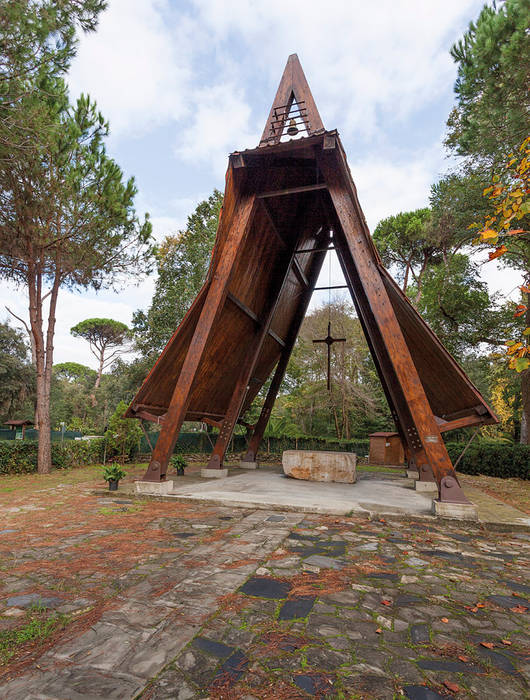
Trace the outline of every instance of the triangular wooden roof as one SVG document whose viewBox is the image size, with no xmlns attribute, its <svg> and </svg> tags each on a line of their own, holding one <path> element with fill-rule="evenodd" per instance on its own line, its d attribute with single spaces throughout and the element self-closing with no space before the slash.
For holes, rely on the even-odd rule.
<svg viewBox="0 0 530 700">
<path fill-rule="evenodd" d="M 385 270 L 370 235 L 337 131 L 325 131 L 296 54 L 289 58 L 259 147 L 230 155 L 222 210 L 210 267 L 204 285 L 128 409 L 127 415 L 164 423 L 162 444 L 152 461 L 157 463 L 146 478 L 165 478 L 162 451 L 173 445 L 183 420 L 209 420 L 221 428 L 221 437 L 231 435 L 235 422 L 245 412 L 276 366 L 284 369 L 306 311 L 328 247 L 335 247 L 398 429 L 410 458 L 435 476 L 454 475 L 439 433 L 459 427 L 497 422 L 482 396 Z M 286 120 L 294 100 L 300 107 L 297 123 L 305 136 L 285 141 Z"/>
</svg>

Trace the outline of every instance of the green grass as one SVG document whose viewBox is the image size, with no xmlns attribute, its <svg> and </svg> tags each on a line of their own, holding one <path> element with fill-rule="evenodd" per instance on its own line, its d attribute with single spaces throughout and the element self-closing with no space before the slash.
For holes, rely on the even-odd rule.
<svg viewBox="0 0 530 700">
<path fill-rule="evenodd" d="M 22 647 L 29 643 L 41 643 L 48 638 L 56 631 L 65 628 L 71 618 L 66 615 L 54 613 L 48 616 L 45 609 L 34 607 L 27 612 L 24 624 L 16 628 L 0 631 L 0 665 L 5 665 L 13 658 Z"/>
<path fill-rule="evenodd" d="M 397 469 L 394 467 L 389 467 L 382 465 L 361 465 L 357 464 L 357 470 L 361 471 L 370 472 L 376 472 L 393 473 L 398 475 L 407 468 L 404 465 L 402 469 Z"/>
</svg>

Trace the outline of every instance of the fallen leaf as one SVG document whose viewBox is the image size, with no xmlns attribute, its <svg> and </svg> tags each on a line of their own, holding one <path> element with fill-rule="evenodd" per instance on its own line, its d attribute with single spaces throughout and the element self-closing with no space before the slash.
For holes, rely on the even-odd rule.
<svg viewBox="0 0 530 700">
<path fill-rule="evenodd" d="M 449 622 L 448 618 L 444 617 L 442 617 L 441 620 L 442 622 L 447 623 Z"/>
<path fill-rule="evenodd" d="M 502 643 L 508 646 L 509 646 L 513 643 L 510 640 L 506 639 L 501 639 Z"/>
<path fill-rule="evenodd" d="M 490 649 L 494 648 L 494 644 L 491 642 L 480 642 L 481 646 L 482 646 L 486 648 Z"/>
<path fill-rule="evenodd" d="M 457 657 L 459 660 L 465 663 L 469 662 L 470 658 L 464 655 L 461 655 Z"/>
<path fill-rule="evenodd" d="M 476 603 L 476 607 L 479 608 L 484 608 L 487 606 L 483 603 Z"/>
<path fill-rule="evenodd" d="M 475 613 L 478 612 L 478 607 L 472 607 L 474 608 L 470 608 L 471 612 Z"/>
<path fill-rule="evenodd" d="M 377 628 L 376 631 L 377 634 L 381 634 L 382 633 L 382 629 L 381 628 Z"/>
<path fill-rule="evenodd" d="M 382 599 L 381 602 L 381 604 L 387 606 L 391 606 L 392 604 L 392 602 L 388 600 L 384 599 Z"/>
<path fill-rule="evenodd" d="M 460 691 L 460 687 L 456 684 L 449 681 L 444 681 L 443 684 L 446 688 L 452 692 L 456 693 Z"/>
<path fill-rule="evenodd" d="M 523 613 L 527 611 L 528 609 L 527 607 L 520 605 L 518 605 L 510 609 L 511 611 L 517 613 Z"/>
</svg>

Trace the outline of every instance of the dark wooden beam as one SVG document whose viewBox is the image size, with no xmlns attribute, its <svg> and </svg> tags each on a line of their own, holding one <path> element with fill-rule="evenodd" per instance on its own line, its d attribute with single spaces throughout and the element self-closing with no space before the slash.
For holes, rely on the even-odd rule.
<svg viewBox="0 0 530 700">
<path fill-rule="evenodd" d="M 244 461 L 254 462 L 269 419 L 278 392 L 280 387 L 297 337 L 312 295 L 313 289 L 323 264 L 325 253 L 320 252 L 314 259 L 311 269 L 309 286 L 303 291 L 303 298 L 297 310 L 284 345 L 283 350 L 276 368 L 263 406 L 248 446 Z"/>
<path fill-rule="evenodd" d="M 334 285 L 336 286 L 319 287 L 315 287 L 314 291 L 318 291 L 338 289 L 349 289 L 348 285 Z"/>
<path fill-rule="evenodd" d="M 295 256 L 293 256 L 292 261 L 292 266 L 295 273 L 299 280 L 304 286 L 304 287 L 308 287 L 309 283 L 307 278 L 299 262 Z"/>
<path fill-rule="evenodd" d="M 476 415 L 474 416 L 469 416 L 461 418 L 443 422 L 438 425 L 440 433 L 443 433 L 451 430 L 485 424 L 485 421 Z"/>
<path fill-rule="evenodd" d="M 335 246 L 329 246 L 331 247 L 324 248 L 320 248 L 300 249 L 295 251 L 296 254 L 308 253 L 312 253 L 335 250 Z"/>
<path fill-rule="evenodd" d="M 266 192 L 261 193 L 256 195 L 258 199 L 262 199 L 289 195 L 318 190 L 322 190 L 327 188 L 327 185 L 324 183 L 313 184 L 305 185 Z"/>
<path fill-rule="evenodd" d="M 196 326 L 174 389 L 164 423 L 152 454 L 151 460 L 143 480 L 159 482 L 165 480 L 168 463 L 174 448 L 191 399 L 191 389 L 214 326 L 223 306 L 236 260 L 246 236 L 256 208 L 256 195 L 243 195 L 236 205 L 237 215 L 229 221 L 226 242 L 214 273 Z M 225 208 L 227 203 L 225 196 Z"/>
<path fill-rule="evenodd" d="M 285 347 L 286 346 L 286 342 L 281 338 L 271 329 L 269 329 L 268 333 L 281 347 Z"/>
<path fill-rule="evenodd" d="M 321 152 L 317 160 L 322 173 L 328 185 L 329 192 L 343 232 L 345 241 L 351 255 L 355 252 L 355 267 L 377 327 L 380 338 L 378 342 L 386 351 L 390 360 L 393 372 L 414 423 L 406 429 L 411 431 L 411 444 L 419 446 L 427 456 L 427 465 L 431 468 L 441 490 L 443 478 L 450 477 L 458 484 L 456 475 L 417 371 L 408 348 L 382 278 L 373 259 L 372 243 L 357 198 L 352 182 L 347 179 L 347 166 L 344 161 L 339 168 L 336 150 Z"/>
<path fill-rule="evenodd" d="M 278 241 L 283 248 L 288 248 L 287 243 L 279 231 L 273 219 L 269 209 L 265 200 L 264 199 L 260 199 L 261 204 L 264 211 L 271 226 L 271 228 Z"/>
<path fill-rule="evenodd" d="M 229 292 L 227 295 L 227 299 L 235 305 L 244 313 L 255 322 L 259 325 L 261 325 L 261 322 L 259 318 L 256 313 L 251 310 L 246 304 Z"/>
</svg>

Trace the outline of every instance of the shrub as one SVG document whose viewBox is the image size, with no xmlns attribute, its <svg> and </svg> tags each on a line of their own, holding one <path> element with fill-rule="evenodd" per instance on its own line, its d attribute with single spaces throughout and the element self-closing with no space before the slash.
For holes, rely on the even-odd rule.
<svg viewBox="0 0 530 700">
<path fill-rule="evenodd" d="M 120 401 L 109 421 L 109 428 L 105 434 L 105 438 L 107 443 L 107 456 L 126 456 L 130 457 L 138 452 L 140 445 L 142 434 L 141 428 L 137 419 L 123 418 L 123 414 L 127 409 L 128 405 L 124 401 Z"/>
<path fill-rule="evenodd" d="M 62 443 L 52 443 L 51 449 L 52 455 L 52 467 L 59 469 L 63 469 L 101 462 L 103 453 L 103 438 L 87 441 L 66 441 Z M 23 441 L 0 441 L 0 474 L 19 474 L 37 472 L 37 441 Z"/>
<path fill-rule="evenodd" d="M 478 474 L 501 478 L 511 478 L 530 479 L 530 445 L 489 443 L 471 444 L 457 466 L 457 472 L 474 475 Z M 446 446 L 453 463 L 457 460 L 465 445 L 461 443 L 447 443 Z"/>
<path fill-rule="evenodd" d="M 102 476 L 105 481 L 119 481 L 126 476 L 126 472 L 117 465 L 109 465 L 104 468 Z"/>
</svg>

